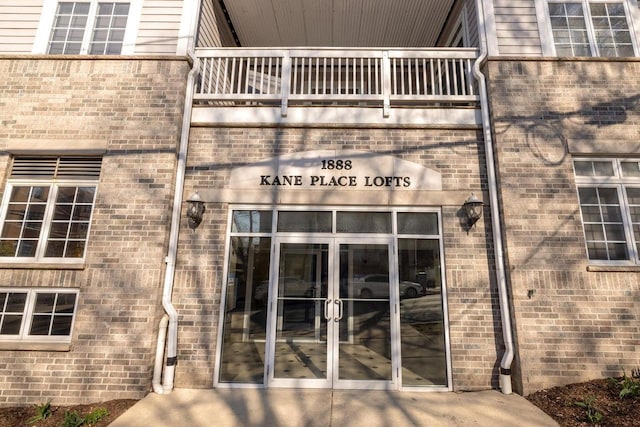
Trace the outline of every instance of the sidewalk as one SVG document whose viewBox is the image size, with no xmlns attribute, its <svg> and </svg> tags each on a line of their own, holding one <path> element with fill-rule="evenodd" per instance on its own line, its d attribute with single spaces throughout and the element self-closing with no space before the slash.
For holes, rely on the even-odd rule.
<svg viewBox="0 0 640 427">
<path fill-rule="evenodd" d="M 177 389 L 169 395 L 149 394 L 112 423 L 110 427 L 172 427 L 177 426 L 202 427 L 246 427 L 253 426 L 330 427 L 487 426 L 495 427 L 506 426 L 530 427 L 558 426 L 553 420 L 521 396 L 514 394 L 506 396 L 497 391 L 489 391 L 458 393 L 445 393 L 339 390 L 284 389 Z"/>
</svg>

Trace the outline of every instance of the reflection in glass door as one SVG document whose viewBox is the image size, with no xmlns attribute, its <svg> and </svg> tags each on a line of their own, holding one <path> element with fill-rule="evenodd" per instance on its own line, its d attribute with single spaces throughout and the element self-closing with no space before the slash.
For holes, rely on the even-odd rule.
<svg viewBox="0 0 640 427">
<path fill-rule="evenodd" d="M 392 381 L 392 359 L 391 316 L 390 311 L 392 294 L 390 285 L 392 277 L 389 260 L 390 253 L 388 244 L 364 243 L 339 244 L 339 281 L 337 305 L 338 309 L 337 317 L 339 332 L 337 359 L 338 363 L 336 379 L 347 387 L 349 381 Z"/>
<path fill-rule="evenodd" d="M 325 243 L 280 243 L 278 269 L 274 292 L 275 318 L 275 337 L 273 347 L 273 379 L 287 385 L 314 382 L 319 386 L 327 386 L 328 374 L 327 364 L 328 358 L 328 331 L 327 324 L 329 305 L 328 292 L 329 270 L 329 245 Z"/>
<path fill-rule="evenodd" d="M 388 243 L 334 243 L 333 239 L 328 239 L 327 243 L 301 243 L 280 241 L 277 254 L 277 277 L 273 285 L 272 350 L 272 369 L 269 375 L 271 386 L 352 387 L 359 381 L 367 381 L 367 387 L 377 386 L 384 387 L 392 382 L 392 333 L 390 309 L 393 296 L 391 291 L 390 248 Z M 330 263 L 338 265 L 337 274 L 331 275 Z"/>
</svg>

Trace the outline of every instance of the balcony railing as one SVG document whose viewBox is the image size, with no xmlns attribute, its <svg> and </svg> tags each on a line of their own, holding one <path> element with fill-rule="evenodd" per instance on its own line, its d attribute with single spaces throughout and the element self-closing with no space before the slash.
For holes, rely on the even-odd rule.
<svg viewBox="0 0 640 427">
<path fill-rule="evenodd" d="M 200 64 L 200 74 L 194 99 L 197 104 L 225 106 L 280 106 L 285 117 L 289 106 L 349 106 L 382 107 L 387 117 L 392 106 L 406 106 L 419 107 L 476 105 L 478 101 L 477 86 L 472 73 L 472 65 L 478 54 L 476 49 L 455 48 L 367 50 L 363 49 L 318 49 L 198 49 L 196 54 Z"/>
</svg>

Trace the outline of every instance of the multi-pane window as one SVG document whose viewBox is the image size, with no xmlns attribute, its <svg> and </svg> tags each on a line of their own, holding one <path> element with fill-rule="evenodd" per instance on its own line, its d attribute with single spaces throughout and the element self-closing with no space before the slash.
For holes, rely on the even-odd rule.
<svg viewBox="0 0 640 427">
<path fill-rule="evenodd" d="M 0 288 L 0 341 L 17 341 L 21 340 L 42 341 L 66 341 L 70 340 L 74 318 L 76 311 L 78 294 L 76 290 L 68 290 L 6 289 Z"/>
<path fill-rule="evenodd" d="M 0 232 L 0 261 L 45 261 L 49 259 L 64 260 L 72 262 L 81 261 L 84 257 L 101 164 L 101 158 L 71 157 L 49 158 L 35 158 L 25 157 L 15 159 L 5 195 L 2 213 L 2 228 Z"/>
<path fill-rule="evenodd" d="M 640 242 L 640 161 L 624 159 L 574 160 L 574 167 L 588 256 L 590 260 L 611 263 L 630 264 L 639 264 Z"/>
<path fill-rule="evenodd" d="M 114 2 L 97 2 L 59 2 L 49 42 L 48 53 L 53 54 L 121 54 L 129 11 L 130 3 Z"/>
<path fill-rule="evenodd" d="M 634 48 L 625 10 L 625 5 L 619 1 L 584 1 L 564 2 L 548 1 L 551 26 L 557 56 L 588 56 L 619 57 L 634 56 Z"/>
</svg>

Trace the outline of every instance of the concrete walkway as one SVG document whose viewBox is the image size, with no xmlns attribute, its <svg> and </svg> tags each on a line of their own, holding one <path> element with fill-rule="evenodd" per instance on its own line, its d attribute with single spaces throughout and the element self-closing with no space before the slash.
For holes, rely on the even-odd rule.
<svg viewBox="0 0 640 427">
<path fill-rule="evenodd" d="M 198 427 L 255 426 L 330 427 L 483 426 L 499 427 L 504 426 L 532 427 L 558 426 L 553 420 L 521 396 L 514 394 L 506 396 L 497 391 L 489 391 L 458 393 L 432 393 L 375 391 L 290 389 L 178 389 L 167 395 L 149 394 L 112 423 L 110 427 L 170 427 L 179 426 Z"/>
</svg>

